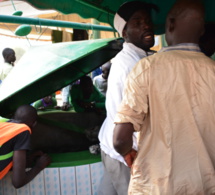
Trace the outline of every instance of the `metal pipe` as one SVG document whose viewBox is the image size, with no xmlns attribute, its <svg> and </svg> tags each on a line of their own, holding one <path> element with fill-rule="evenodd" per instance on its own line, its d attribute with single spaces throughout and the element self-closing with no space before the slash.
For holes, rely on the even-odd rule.
<svg viewBox="0 0 215 195">
<path fill-rule="evenodd" d="M 100 32 L 98 31 L 93 31 L 92 34 L 92 39 L 97 39 L 102 38 L 100 36 Z M 93 24 L 97 25 L 100 23 L 95 19 L 93 19 Z"/>
<path fill-rule="evenodd" d="M 60 27 L 67 28 L 82 29 L 87 30 L 91 30 L 106 31 L 115 32 L 115 31 L 112 27 L 96 25 L 83 23 L 71 22 L 55 20 L 44 19 L 36 18 L 31 18 L 16 16 L 14 16 L 0 15 L 0 22 L 8 23 L 23 24 L 35 25 L 44 26 Z"/>
</svg>

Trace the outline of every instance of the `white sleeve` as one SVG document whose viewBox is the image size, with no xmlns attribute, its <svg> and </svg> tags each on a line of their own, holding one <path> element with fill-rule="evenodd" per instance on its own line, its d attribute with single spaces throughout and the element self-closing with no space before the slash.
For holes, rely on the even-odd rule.
<svg viewBox="0 0 215 195">
<path fill-rule="evenodd" d="M 68 104 L 69 100 L 69 97 L 70 85 L 67 86 L 62 89 L 62 100 L 63 102 L 67 102 Z"/>
</svg>

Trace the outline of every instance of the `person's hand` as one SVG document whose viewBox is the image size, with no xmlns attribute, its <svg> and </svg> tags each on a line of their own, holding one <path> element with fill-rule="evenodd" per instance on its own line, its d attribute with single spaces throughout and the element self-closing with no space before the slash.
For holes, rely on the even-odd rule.
<svg viewBox="0 0 215 195">
<path fill-rule="evenodd" d="M 78 101 L 78 105 L 83 108 L 86 109 L 92 108 L 91 107 L 91 102 L 88 102 Z"/>
<path fill-rule="evenodd" d="M 65 102 L 63 102 L 63 104 L 61 108 L 63 111 L 67 111 L 68 110 L 70 106 L 69 103 Z"/>
<path fill-rule="evenodd" d="M 95 108 L 95 102 L 88 102 L 84 103 L 84 105 L 85 109 L 92 110 L 96 109 Z"/>
<path fill-rule="evenodd" d="M 87 102 L 84 102 L 80 100 L 78 100 L 77 103 L 80 107 L 85 108 L 87 106 Z"/>
<path fill-rule="evenodd" d="M 28 157 L 26 159 L 27 163 L 27 167 L 30 167 L 32 164 L 36 159 L 44 154 L 42 151 L 36 151 L 31 154 L 26 156 Z"/>
<path fill-rule="evenodd" d="M 51 162 L 51 158 L 46 154 L 45 154 L 41 155 L 41 156 L 37 158 L 35 166 L 36 167 L 41 170 L 42 170 L 48 166 Z"/>
<path fill-rule="evenodd" d="M 45 109 L 45 107 L 39 107 L 38 110 L 44 111 Z"/>
<path fill-rule="evenodd" d="M 128 167 L 132 168 L 131 167 L 136 157 L 137 151 L 133 149 L 131 149 L 127 154 L 123 156 L 124 159 L 128 166 Z"/>
<path fill-rule="evenodd" d="M 86 109 L 90 109 L 91 107 L 91 102 L 84 102 L 82 103 L 84 108 Z"/>
</svg>

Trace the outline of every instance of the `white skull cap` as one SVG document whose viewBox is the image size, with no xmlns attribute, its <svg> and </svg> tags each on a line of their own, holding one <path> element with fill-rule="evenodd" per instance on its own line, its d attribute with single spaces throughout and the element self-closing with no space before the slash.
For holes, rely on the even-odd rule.
<svg viewBox="0 0 215 195">
<path fill-rule="evenodd" d="M 129 1 L 131 2 L 127 2 L 123 4 L 122 4 L 115 15 L 114 20 L 114 26 L 116 30 L 117 30 L 121 37 L 124 28 L 127 22 L 134 13 L 135 12 L 142 9 L 150 13 L 152 9 L 155 9 L 153 5 L 153 4 L 148 3 L 140 1 Z"/>
</svg>

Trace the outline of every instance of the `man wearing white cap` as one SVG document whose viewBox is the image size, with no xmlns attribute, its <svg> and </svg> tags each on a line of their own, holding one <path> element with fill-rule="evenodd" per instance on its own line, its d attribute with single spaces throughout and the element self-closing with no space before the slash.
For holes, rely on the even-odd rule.
<svg viewBox="0 0 215 195">
<path fill-rule="evenodd" d="M 155 52 L 149 50 L 154 44 L 154 38 L 153 27 L 151 19 L 151 13 L 152 9 L 156 9 L 155 5 L 137 1 L 131 1 L 123 4 L 119 9 L 114 18 L 114 26 L 119 33 L 125 40 L 122 51 L 118 53 L 116 57 L 112 61 L 112 65 L 108 80 L 108 88 L 106 96 L 106 101 L 107 117 L 100 130 L 99 137 L 101 149 L 102 159 L 104 166 L 104 175 L 100 187 L 99 195 L 126 195 L 130 178 L 130 169 L 121 155 L 114 150 L 113 143 L 114 117 L 117 111 L 117 108 L 121 102 L 123 96 L 124 82 L 127 76 L 135 64 L 141 59 Z M 128 158 L 133 157 L 136 153 L 137 147 L 135 143 L 133 146 L 134 150 L 125 157 Z"/>
</svg>

